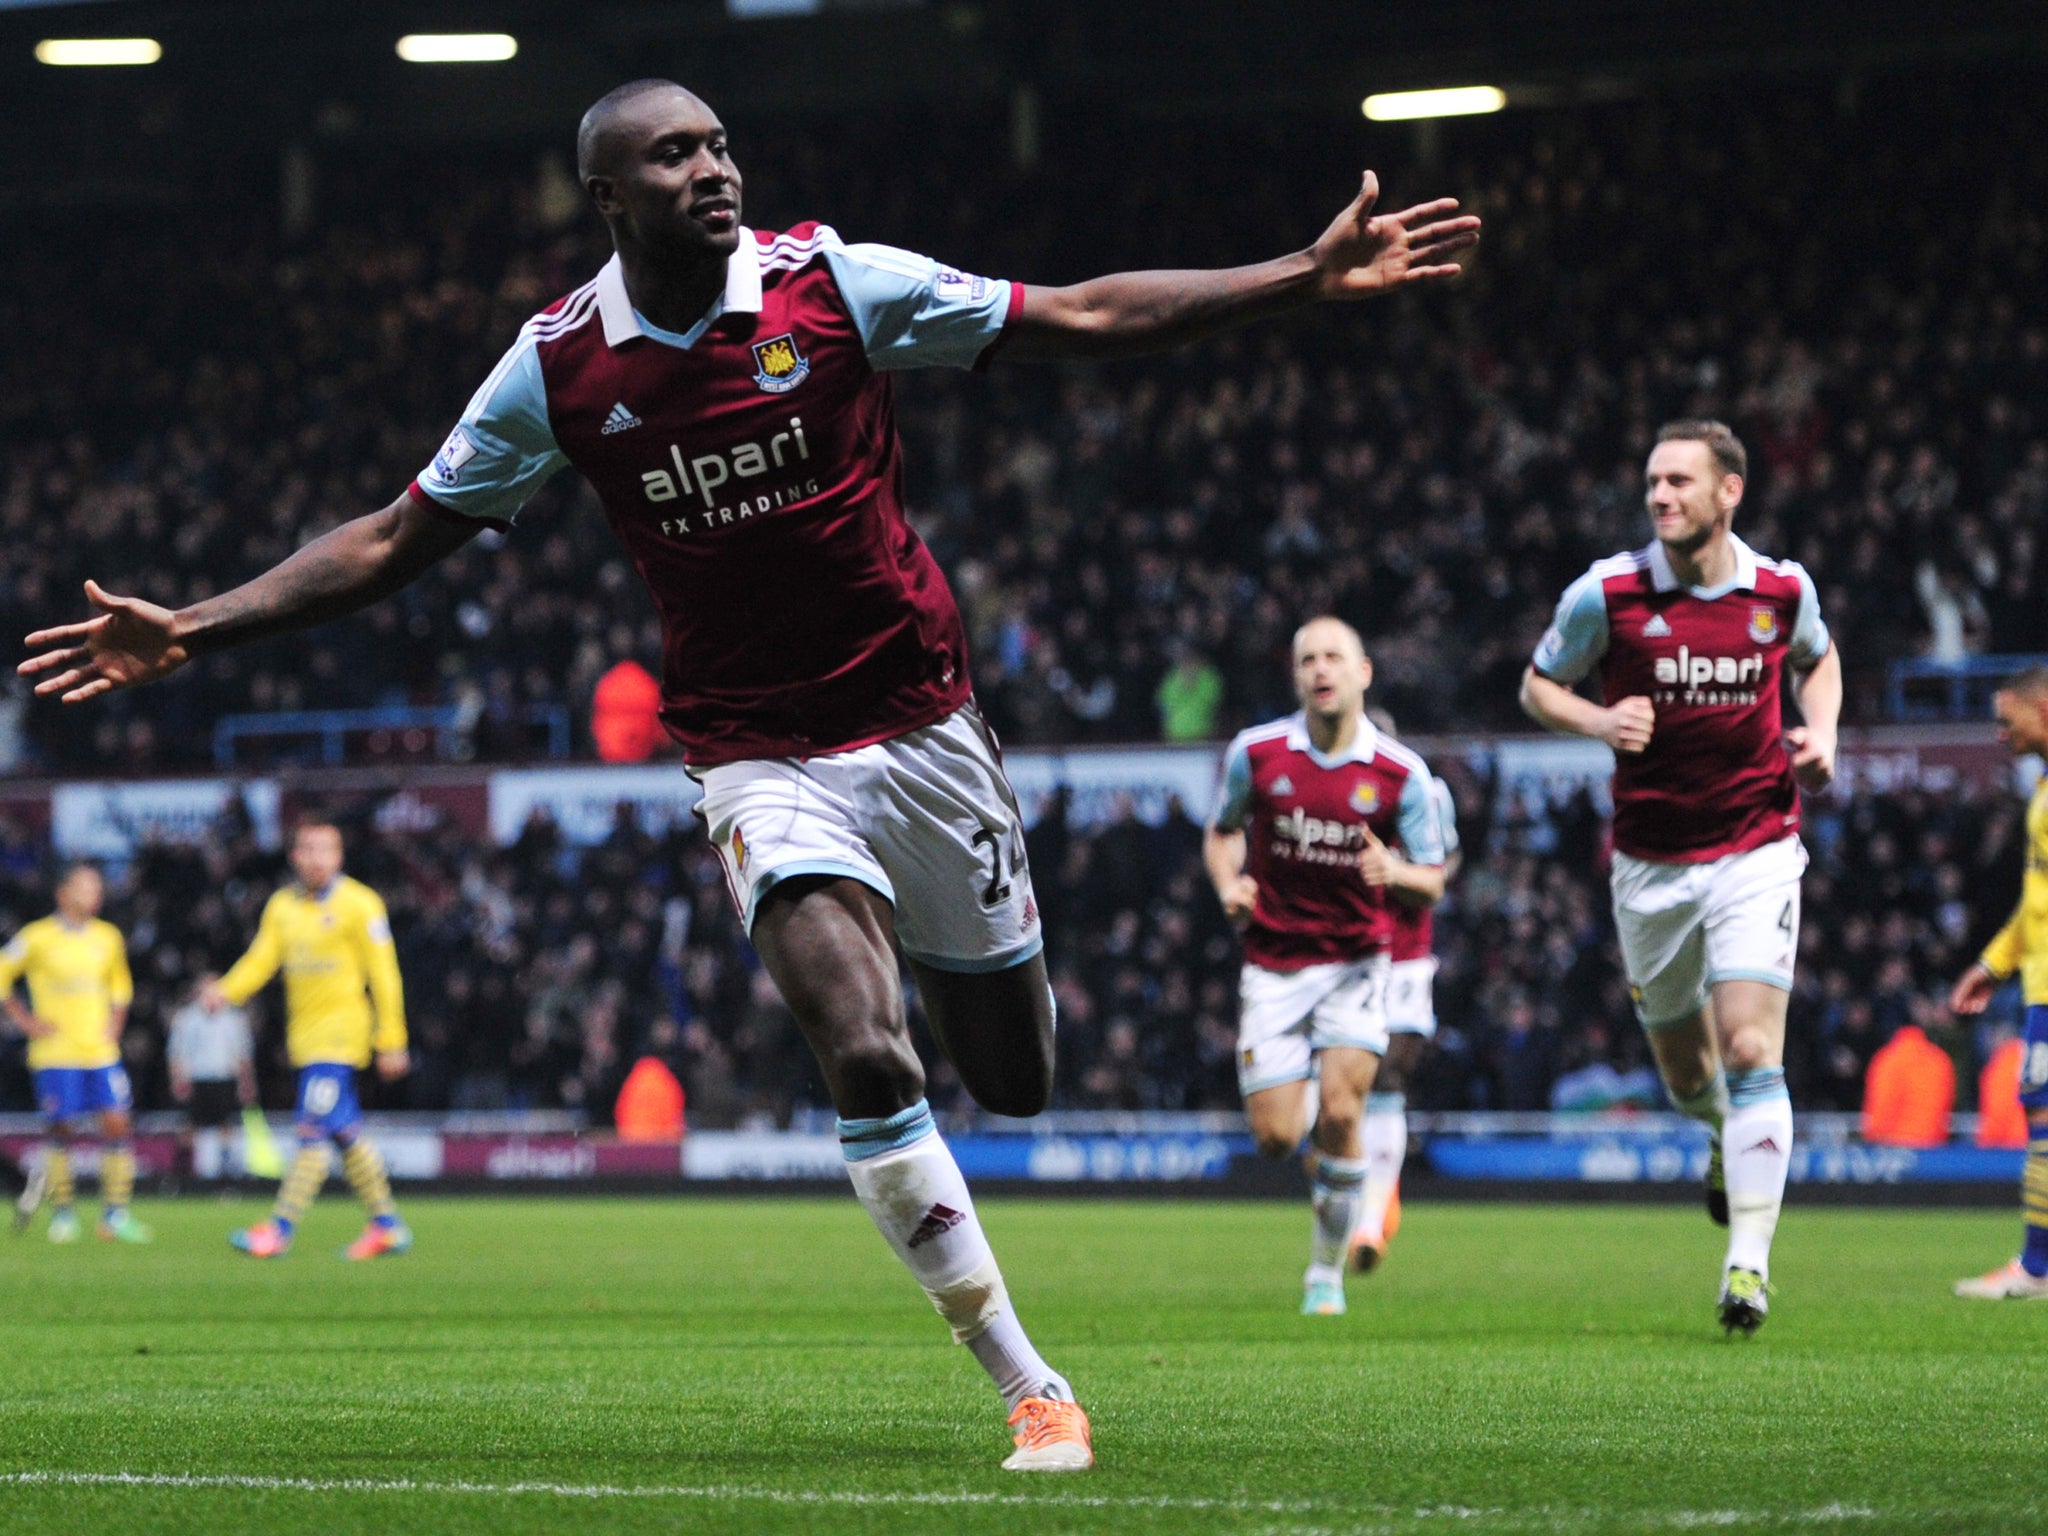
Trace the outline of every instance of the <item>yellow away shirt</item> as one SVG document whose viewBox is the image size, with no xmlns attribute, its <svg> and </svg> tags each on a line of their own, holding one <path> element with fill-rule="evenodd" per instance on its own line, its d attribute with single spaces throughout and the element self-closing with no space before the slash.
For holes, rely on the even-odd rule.
<svg viewBox="0 0 2048 1536">
<path fill-rule="evenodd" d="M 2019 972 L 2026 1005 L 2048 1005 L 2048 775 L 2044 775 L 2032 794 L 2026 820 L 2028 850 L 2021 900 L 2013 915 L 1982 953 L 1981 962 L 2001 980 Z"/>
<path fill-rule="evenodd" d="M 111 1028 L 115 1008 L 125 1008 L 133 998 L 133 985 L 121 932 L 111 924 L 97 918 L 75 928 L 54 915 L 27 923 L 0 953 L 0 997 L 10 993 L 25 976 L 34 1014 L 56 1027 L 56 1034 L 28 1042 L 29 1068 L 104 1068 L 119 1062 L 120 1050 Z"/>
<path fill-rule="evenodd" d="M 375 1051 L 397 1051 L 406 1047 L 401 978 L 384 902 L 367 886 L 343 874 L 322 893 L 310 893 L 295 884 L 277 891 L 265 906 L 255 941 L 218 984 L 231 1003 L 244 1004 L 282 968 L 285 985 L 288 1053 L 293 1066 L 335 1062 L 361 1068 Z"/>
</svg>

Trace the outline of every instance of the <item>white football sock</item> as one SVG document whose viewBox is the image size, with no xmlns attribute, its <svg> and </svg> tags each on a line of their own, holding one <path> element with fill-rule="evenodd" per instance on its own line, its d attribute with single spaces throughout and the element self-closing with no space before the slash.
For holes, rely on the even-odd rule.
<svg viewBox="0 0 2048 1536">
<path fill-rule="evenodd" d="M 937 1132 L 927 1104 L 922 1100 L 896 1115 L 879 1119 L 839 1120 L 839 1133 L 853 1187 L 880 1232 L 923 1288 L 958 1340 L 970 1348 L 1012 1408 L 1028 1395 L 1073 1400 L 1070 1385 L 1041 1359 L 1018 1322 L 958 1166 Z"/>
<path fill-rule="evenodd" d="M 1357 1221 L 1366 1171 L 1366 1160 L 1316 1153 L 1312 1177 L 1312 1208 L 1314 1215 L 1310 1275 L 1313 1280 L 1340 1278 Z"/>
<path fill-rule="evenodd" d="M 1723 1153 L 1729 1209 L 1730 1235 L 1725 1266 L 1750 1269 L 1768 1278 L 1769 1251 L 1783 1200 L 1793 1142 L 1793 1116 L 1782 1068 L 1773 1067 L 1729 1074 L 1730 1106 L 1723 1130 Z"/>
<path fill-rule="evenodd" d="M 223 1149 L 221 1132 L 216 1128 L 205 1127 L 194 1130 L 192 1148 L 192 1161 L 194 1177 L 204 1180 L 215 1180 L 222 1176 Z"/>
<path fill-rule="evenodd" d="M 1360 1133 L 1366 1167 L 1357 1235 L 1375 1243 L 1383 1238 L 1386 1213 L 1398 1184 L 1405 1157 L 1408 1137 L 1404 1093 L 1373 1093 L 1368 1096 Z"/>
</svg>

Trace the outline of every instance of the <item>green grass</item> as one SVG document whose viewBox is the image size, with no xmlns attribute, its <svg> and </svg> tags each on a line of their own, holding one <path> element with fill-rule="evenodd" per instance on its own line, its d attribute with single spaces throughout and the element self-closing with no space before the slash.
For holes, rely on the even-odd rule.
<svg viewBox="0 0 2048 1536">
<path fill-rule="evenodd" d="M 1691 1209 L 1415 1206 L 1385 1270 L 1351 1285 L 1353 1312 L 1338 1320 L 1295 1316 L 1308 1220 L 1305 1205 L 989 1201 L 983 1214 L 1027 1323 L 1094 1415 L 1100 1468 L 1088 1476 L 1024 1480 L 996 1469 L 1008 1445 L 999 1403 L 851 1201 L 414 1201 L 415 1254 L 360 1267 L 337 1260 L 355 1212 L 330 1195 L 286 1261 L 260 1265 L 229 1252 L 224 1234 L 259 1208 L 199 1201 L 145 1206 L 159 1239 L 152 1249 L 0 1240 L 0 1532 L 430 1532 L 1159 1532 L 1662 1531 L 1700 1528 L 1959 1532 L 2048 1530 L 2048 1440 L 2041 1409 L 2048 1306 L 1958 1302 L 1949 1282 L 2010 1252 L 2014 1215 L 1793 1209 L 1780 1232 L 1773 1318 L 1755 1340 L 1723 1342 L 1711 1318 L 1719 1235 Z M 131 1474 L 203 1480 L 179 1484 L 33 1481 L 33 1473 Z"/>
</svg>

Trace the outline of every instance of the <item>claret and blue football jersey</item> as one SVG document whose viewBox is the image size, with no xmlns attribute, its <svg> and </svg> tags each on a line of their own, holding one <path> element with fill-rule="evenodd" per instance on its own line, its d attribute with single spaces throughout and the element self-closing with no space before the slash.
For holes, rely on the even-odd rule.
<svg viewBox="0 0 2048 1536">
<path fill-rule="evenodd" d="M 447 514 L 506 526 L 533 492 L 563 465 L 574 465 L 595 487 L 611 526 L 647 584 L 665 627 L 661 717 L 695 767 L 766 757 L 805 757 L 872 744 L 933 723 L 967 703 L 970 691 L 964 625 L 938 566 L 906 517 L 889 371 L 916 366 L 973 367 L 984 361 L 1022 305 L 1022 286 L 953 271 L 927 258 L 880 245 L 846 245 L 830 227 L 808 222 L 778 236 L 742 229 L 722 295 L 687 333 L 661 331 L 633 309 L 617 256 L 592 280 L 526 324 L 411 494 Z"/>
</svg>

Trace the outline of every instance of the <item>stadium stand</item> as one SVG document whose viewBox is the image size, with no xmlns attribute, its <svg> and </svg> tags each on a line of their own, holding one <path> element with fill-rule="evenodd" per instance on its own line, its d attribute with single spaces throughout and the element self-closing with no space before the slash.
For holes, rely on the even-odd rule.
<svg viewBox="0 0 2048 1536">
<path fill-rule="evenodd" d="M 691 1125 L 779 1124 L 825 1101 L 812 1059 L 742 936 L 713 852 L 691 822 L 654 836 L 624 810 L 607 840 L 579 850 L 545 816 L 532 819 L 509 847 L 482 845 L 453 827 L 424 828 L 363 798 L 334 808 L 348 829 L 350 869 L 387 896 L 406 977 L 418 1067 L 383 1103 L 417 1109 L 571 1108 L 607 1121 L 630 1066 L 652 1055 L 685 1085 Z M 1658 1104 L 1620 974 L 1604 889 L 1602 820 L 1584 794 L 1549 810 L 1499 801 L 1494 785 L 1455 759 L 1442 765 L 1459 795 L 1468 861 L 1438 921 L 1442 1029 L 1411 1093 L 1417 1108 L 1533 1110 Z M 2002 1012 L 1964 1032 L 1944 1012 L 1945 987 L 2016 899 L 2022 827 L 2012 798 L 1960 786 L 1829 797 L 1811 807 L 1804 952 L 1788 1051 L 1788 1078 L 1802 1108 L 1860 1111 L 1870 1059 L 1901 1027 L 1916 1026 L 1956 1059 L 1966 1089 L 2013 1029 Z M 1234 1106 L 1235 947 L 1199 866 L 1199 826 L 1181 806 L 1155 827 L 1123 810 L 1098 828 L 1074 825 L 1059 794 L 1041 806 L 1028 849 L 1045 920 L 1061 1019 L 1059 1106 L 1084 1109 L 1202 1109 Z M 138 993 L 126 1047 L 141 1104 L 166 1106 L 161 1031 L 195 980 L 238 954 L 284 868 L 237 815 L 201 847 L 150 847 L 113 884 L 108 915 L 129 933 Z M 52 867 L 42 845 L 9 828 L 0 842 L 0 930 L 48 910 Z M 27 1102 L 18 1040 L 0 1046 L 0 1101 Z M 926 1042 L 934 1105 L 965 1107 L 956 1082 Z M 274 1017 L 263 1063 L 273 1093 L 285 1090 Z"/>
<path fill-rule="evenodd" d="M 1757 545 L 1813 567 L 1850 668 L 1851 721 L 1883 712 L 1891 662 L 2042 651 L 2048 332 L 2042 297 L 2048 164 L 2022 95 L 1935 89 L 1880 110 L 1793 84 L 1745 86 L 1739 99 L 1587 107 L 1461 129 L 1456 158 L 1427 168 L 1384 138 L 1373 146 L 1391 195 L 1454 188 L 1499 231 L 1462 295 L 1352 320 L 1322 313 L 1171 361 L 1068 373 L 996 368 L 988 381 L 919 375 L 900 389 L 914 506 L 969 615 L 983 703 L 1011 741 L 1131 740 L 1229 730 L 1286 707 L 1280 652 L 1300 615 L 1329 608 L 1359 621 L 1379 661 L 1381 700 L 1414 730 L 1514 724 L 1513 682 L 1556 592 L 1593 557 L 1641 540 L 1636 474 L 1650 428 L 1669 414 L 1721 413 L 1749 434 L 1756 467 L 1743 529 Z M 384 503 L 418 470 L 521 320 L 595 268 L 601 239 L 554 154 L 501 173 L 494 155 L 450 183 L 440 151 L 357 145 L 322 168 L 323 205 L 308 235 L 284 242 L 270 206 L 226 187 L 203 210 L 120 219 L 83 261 L 56 239 L 10 242 L 0 261 L 0 321 L 14 340 L 0 366 L 0 621 L 16 628 L 71 610 L 83 574 L 174 603 L 251 572 L 334 521 Z M 299 644 L 213 659 L 149 703 L 66 713 L 12 703 L 0 747 L 17 767 L 157 770 L 201 761 L 222 714 L 386 704 L 463 705 L 469 752 L 499 760 L 535 750 L 523 710 L 569 705 L 587 753 L 591 696 L 608 667 L 656 653 L 652 615 L 572 477 L 542 492 L 510 539 L 486 538 L 397 601 Z M 770 229 L 809 215 L 982 270 L 1052 282 L 1115 266 L 1248 260 L 1312 235 L 1354 179 L 1357 148 L 1277 119 L 1220 140 L 1197 122 L 1069 124 L 1097 152 L 1024 172 L 989 158 L 980 184 L 938 174 L 965 136 L 903 117 L 757 128 L 734 112 L 754 223 Z M 38 428 L 52 419 L 81 424 L 60 442 Z M 1228 212 L 1203 199 L 1219 183 L 1234 188 Z"/>
<path fill-rule="evenodd" d="M 1391 196 L 1457 189 L 1498 231 L 1462 294 L 1337 323 L 1325 312 L 1157 365 L 906 378 L 899 389 L 914 508 L 969 617 L 981 698 L 1008 741 L 1076 743 L 1215 736 L 1286 710 L 1285 639 L 1304 614 L 1333 609 L 1367 633 L 1384 702 L 1410 731 L 1515 727 L 1514 683 L 1559 589 L 1593 557 L 1641 541 L 1640 452 L 1661 417 L 1717 412 L 1740 424 L 1757 465 L 1741 532 L 1812 567 L 1850 672 L 1850 720 L 1883 714 L 1892 662 L 2047 650 L 2048 402 L 2048 156 L 2023 95 L 1935 90 L 1892 109 L 1767 82 L 1727 97 L 1576 108 L 1464 128 L 1436 165 L 1406 138 L 1373 146 Z M 43 238 L 0 247 L 0 628 L 12 634 L 73 612 L 83 576 L 171 604 L 220 588 L 406 484 L 523 319 L 591 271 L 603 252 L 555 153 L 489 157 L 451 182 L 443 150 L 357 144 L 322 167 L 320 215 L 287 240 L 268 205 L 224 185 L 202 208 L 107 215 L 90 262 Z M 571 1106 L 606 1116 L 631 1062 L 653 1053 L 685 1083 L 693 1125 L 781 1120 L 824 1097 L 789 1016 L 752 962 L 709 850 L 693 832 L 650 835 L 627 821 L 599 848 L 575 851 L 542 821 L 504 850 L 442 832 L 382 831 L 362 806 L 349 815 L 352 867 L 390 898 L 412 999 L 420 1069 L 394 1092 L 407 1107 Z M 400 598 L 304 639 L 206 660 L 147 700 L 70 711 L 0 699 L 0 763 L 11 773 L 154 773 L 207 764 L 220 717 L 310 709 L 457 706 L 464 755 L 495 762 L 534 754 L 533 710 L 565 712 L 583 757 L 600 680 L 659 652 L 653 617 L 578 481 L 545 488 L 508 538 L 487 535 Z M 1023 171 L 990 157 L 983 183 L 935 174 L 973 138 L 900 115 L 757 127 L 732 103 L 754 224 L 773 229 L 805 215 L 995 273 L 1056 282 L 1113 266 L 1246 260 L 1310 237 L 1354 182 L 1358 151 L 1278 118 L 1220 138 L 1199 121 L 1069 123 L 1098 152 Z M 1594 806 L 1508 807 L 1453 764 L 1472 858 L 1442 920 L 1444 1033 L 1412 1093 L 1418 1107 L 1531 1109 L 1641 1100 L 1646 1067 L 1614 956 Z M 1802 1107 L 1857 1110 L 1873 1053 L 1909 1022 L 1962 1059 L 1966 1089 L 1998 1041 L 1947 1025 L 1939 991 L 2011 902 L 2019 853 L 2018 808 L 1975 790 L 1905 790 L 1817 800 L 1789 1078 Z M 1052 805 L 1032 835 L 1063 1023 L 1059 1102 L 1073 1108 L 1229 1106 L 1235 951 L 1196 863 L 1198 805 L 1166 821 L 1076 828 Z M 187 986 L 238 950 L 280 868 L 241 828 L 204 851 L 154 848 L 120 877 L 110 914 L 131 932 L 140 991 L 128 1050 L 144 1103 L 164 1104 L 159 1031 Z M 0 849 L 0 925 L 9 930 L 47 902 L 48 850 L 12 831 Z M 18 1056 L 6 1056 L 5 1099 L 26 1102 Z M 934 1061 L 934 1103 L 958 1091 Z"/>
</svg>

